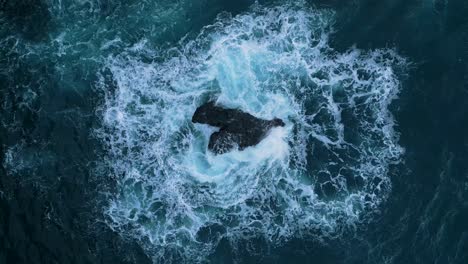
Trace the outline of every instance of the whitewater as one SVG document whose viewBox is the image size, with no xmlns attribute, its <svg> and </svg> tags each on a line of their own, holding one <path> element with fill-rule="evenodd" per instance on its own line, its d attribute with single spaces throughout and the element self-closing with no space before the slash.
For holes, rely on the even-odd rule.
<svg viewBox="0 0 468 264">
<path fill-rule="evenodd" d="M 363 50 L 351 47 L 345 52 L 339 52 L 330 47 L 329 38 L 333 32 L 334 14 L 331 10 L 309 8 L 299 3 L 266 8 L 256 3 L 249 11 L 236 16 L 224 12 L 210 25 L 203 28 L 197 36 L 184 38 L 174 47 L 167 49 L 154 49 L 145 38 L 121 54 L 108 56 L 100 72 L 97 87 L 105 93 L 105 100 L 100 109 L 102 125 L 94 134 L 105 144 L 107 153 L 102 163 L 108 168 L 104 174 L 110 178 L 115 186 L 112 190 L 103 194 L 107 202 L 104 210 L 106 224 L 124 237 L 137 241 L 157 263 L 176 259 L 201 263 L 224 238 L 234 247 L 242 241 L 260 237 L 273 247 L 297 237 L 338 237 L 345 230 L 372 219 L 391 192 L 391 179 L 387 176 L 390 165 L 400 163 L 404 150 L 398 143 L 399 136 L 395 129 L 396 124 L 389 108 L 398 95 L 400 87 L 398 72 L 404 71 L 409 63 L 393 49 Z M 220 155 L 214 155 L 207 150 L 208 138 L 215 128 L 190 122 L 196 107 L 212 99 L 226 108 L 237 108 L 263 119 L 281 118 L 287 126 L 275 128 L 259 145 L 240 151 L 236 150 Z"/>
</svg>

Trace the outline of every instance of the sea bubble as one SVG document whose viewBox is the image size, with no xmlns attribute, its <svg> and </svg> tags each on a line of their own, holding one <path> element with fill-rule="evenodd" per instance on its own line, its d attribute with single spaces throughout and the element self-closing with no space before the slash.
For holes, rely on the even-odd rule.
<svg viewBox="0 0 468 264">
<path fill-rule="evenodd" d="M 164 60 L 142 61 L 134 50 L 109 58 L 106 65 L 98 85 L 107 94 L 102 108 L 103 124 L 97 135 L 107 145 L 106 163 L 116 187 L 107 197 L 109 205 L 104 209 L 108 225 L 123 235 L 137 240 L 156 261 L 179 258 L 199 262 L 215 249 L 221 239 L 227 239 L 234 248 L 239 240 L 260 237 L 272 245 L 278 245 L 296 236 L 336 236 L 347 226 L 355 224 L 374 212 L 387 197 L 391 189 L 388 166 L 399 162 L 403 150 L 398 144 L 398 135 L 394 130 L 394 120 L 388 108 L 390 104 L 398 95 L 400 84 L 395 71 L 406 66 L 406 61 L 391 49 L 364 51 L 354 47 L 341 54 L 330 47 L 328 38 L 332 30 L 334 12 L 295 5 L 264 7 L 256 5 L 250 11 L 234 17 L 223 12 L 213 24 L 202 29 L 198 36 L 164 52 L 144 51 L 151 48 L 139 45 L 139 52 L 156 54 Z M 276 117 L 285 120 L 286 126 L 273 129 L 261 143 L 242 151 L 236 150 L 217 156 L 206 150 L 209 136 L 216 128 L 190 123 L 196 107 L 212 98 L 225 107 L 237 108 L 261 118 L 270 119 Z"/>
</svg>

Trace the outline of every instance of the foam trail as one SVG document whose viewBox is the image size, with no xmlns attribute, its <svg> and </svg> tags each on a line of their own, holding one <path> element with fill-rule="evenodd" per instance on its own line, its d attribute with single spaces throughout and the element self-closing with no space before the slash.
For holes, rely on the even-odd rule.
<svg viewBox="0 0 468 264">
<path fill-rule="evenodd" d="M 398 94 L 399 82 L 394 70 L 404 67 L 406 62 L 392 50 L 363 51 L 352 49 L 342 55 L 328 46 L 328 34 L 332 31 L 333 13 L 326 10 L 314 10 L 298 4 L 275 7 L 254 6 L 250 12 L 234 17 L 223 13 L 213 25 L 204 28 L 198 37 L 168 51 L 163 62 L 141 62 L 139 54 L 155 54 L 142 44 L 136 51 L 130 48 L 127 53 L 109 58 L 105 69 L 99 84 L 107 94 L 103 112 L 103 127 L 97 134 L 107 143 L 109 154 L 106 159 L 117 182 L 117 191 L 109 196 L 109 205 L 106 210 L 109 225 L 123 235 L 136 238 L 156 262 L 170 262 L 176 258 L 199 262 L 212 252 L 223 236 L 235 246 L 237 241 L 251 237 L 263 237 L 273 246 L 297 236 L 339 236 L 340 230 L 361 221 L 378 209 L 379 204 L 386 199 L 391 188 L 388 170 L 390 164 L 398 162 L 404 150 L 398 145 L 398 135 L 393 131 L 394 122 L 388 107 Z M 287 126 L 275 129 L 257 146 L 216 156 L 205 150 L 213 128 L 189 122 L 196 107 L 211 97 L 227 107 L 236 107 L 266 120 L 277 116 L 285 121 Z"/>
</svg>

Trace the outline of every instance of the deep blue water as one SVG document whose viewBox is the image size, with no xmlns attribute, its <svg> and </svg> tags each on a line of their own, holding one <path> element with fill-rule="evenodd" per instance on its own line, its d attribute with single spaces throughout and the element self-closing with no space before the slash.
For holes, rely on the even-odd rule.
<svg viewBox="0 0 468 264">
<path fill-rule="evenodd" d="M 468 2 L 447 0 L 317 1 L 240 1 L 208 0 L 190 1 L 30 0 L 0 1 L 0 263 L 468 263 Z M 280 117 L 287 122 L 285 128 L 275 130 L 256 147 L 215 157 L 206 150 L 207 138 L 212 131 L 208 127 L 191 124 L 190 118 L 197 106 L 212 97 L 224 106 L 238 108 L 262 118 Z"/>
</svg>

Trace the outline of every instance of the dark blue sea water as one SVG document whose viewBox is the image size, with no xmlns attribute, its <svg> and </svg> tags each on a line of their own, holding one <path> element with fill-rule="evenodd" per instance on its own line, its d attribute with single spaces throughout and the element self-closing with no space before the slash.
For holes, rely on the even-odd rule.
<svg viewBox="0 0 468 264">
<path fill-rule="evenodd" d="M 0 263 L 461 263 L 468 263 L 468 2 L 460 0 L 362 0 L 348 1 L 326 0 L 293 1 L 157 0 L 0 0 L 0 217 Z M 190 122 L 194 109 L 208 100 L 266 119 L 280 117 L 287 125 L 274 129 L 256 146 L 219 155 L 205 150 L 213 128 Z"/>
</svg>

